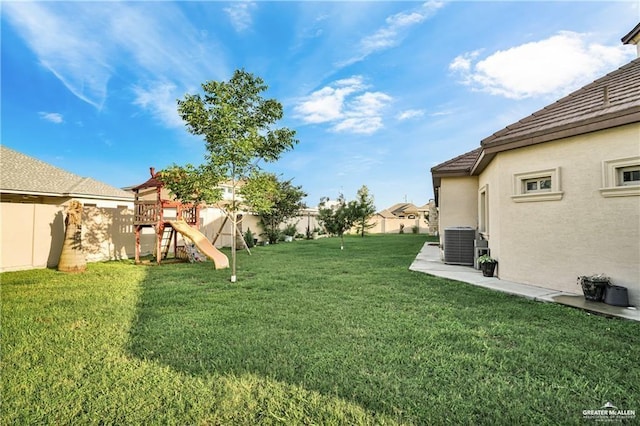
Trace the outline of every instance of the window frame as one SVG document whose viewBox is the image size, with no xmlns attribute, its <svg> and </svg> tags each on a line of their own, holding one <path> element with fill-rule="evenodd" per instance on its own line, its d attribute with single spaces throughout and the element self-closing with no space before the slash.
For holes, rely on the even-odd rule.
<svg viewBox="0 0 640 426">
<path fill-rule="evenodd" d="M 560 180 L 560 167 L 550 169 L 538 170 L 513 174 L 513 189 L 511 199 L 515 202 L 528 202 L 551 201 L 557 201 L 562 199 L 564 193 L 561 189 Z M 538 181 L 538 189 L 534 190 L 527 190 L 527 182 L 533 182 Z M 539 189 L 540 182 L 544 180 L 550 180 L 551 184 L 550 188 Z"/>
<path fill-rule="evenodd" d="M 640 183 L 631 182 L 626 184 L 622 181 L 622 175 L 624 171 L 632 170 L 633 171 L 640 169 L 640 156 L 609 160 L 602 161 L 602 186 L 600 190 L 601 195 L 606 198 L 610 197 L 631 196 L 640 196 Z"/>
<path fill-rule="evenodd" d="M 618 168 L 617 170 L 619 174 L 618 179 L 618 186 L 629 186 L 640 185 L 640 165 L 634 166 L 624 167 Z M 628 182 L 624 182 L 624 173 L 631 173 L 635 172 L 638 174 L 638 179 L 635 179 Z"/>
<path fill-rule="evenodd" d="M 490 185 L 486 184 L 479 188 L 478 195 L 478 232 L 486 239 L 488 239 L 489 235 L 489 186 Z"/>
</svg>

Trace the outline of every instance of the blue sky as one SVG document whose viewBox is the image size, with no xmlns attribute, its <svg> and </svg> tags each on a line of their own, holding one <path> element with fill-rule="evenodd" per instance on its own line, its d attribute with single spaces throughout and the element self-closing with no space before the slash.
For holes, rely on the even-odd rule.
<svg viewBox="0 0 640 426">
<path fill-rule="evenodd" d="M 480 140 L 635 58 L 635 46 L 623 46 L 619 40 L 640 21 L 640 0 L 617 2 L 380 2 L 207 2 L 2 2 L 1 141 L 4 145 L 80 175 L 89 176 L 121 188 L 146 181 L 150 165 L 160 169 L 170 164 L 203 163 L 204 142 L 187 132 L 176 111 L 176 99 L 198 91 L 205 80 L 227 80 L 240 67 L 264 79 L 269 88 L 265 96 L 277 98 L 284 106 L 284 117 L 279 124 L 296 130 L 300 143 L 277 163 L 264 166 L 308 191 L 307 204 L 316 205 L 322 196 L 336 197 L 341 191 L 351 200 L 360 186 L 369 186 L 379 210 L 404 200 L 420 205 L 432 198 L 430 167 L 477 147 Z"/>
</svg>

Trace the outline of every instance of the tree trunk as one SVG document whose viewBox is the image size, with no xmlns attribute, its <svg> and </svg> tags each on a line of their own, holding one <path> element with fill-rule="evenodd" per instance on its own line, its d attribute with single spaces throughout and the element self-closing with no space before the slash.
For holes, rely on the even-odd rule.
<svg viewBox="0 0 640 426">
<path fill-rule="evenodd" d="M 83 207 L 80 202 L 74 200 L 69 203 L 67 210 L 65 237 L 58 266 L 58 270 L 64 272 L 84 272 L 86 269 L 86 262 L 84 254 L 82 250 L 82 238 L 81 234 L 82 228 L 82 215 Z"/>
</svg>

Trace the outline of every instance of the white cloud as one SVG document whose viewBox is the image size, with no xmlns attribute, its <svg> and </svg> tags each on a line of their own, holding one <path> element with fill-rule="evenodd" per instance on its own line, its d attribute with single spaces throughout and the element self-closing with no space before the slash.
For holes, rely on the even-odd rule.
<svg viewBox="0 0 640 426">
<path fill-rule="evenodd" d="M 301 100 L 294 108 L 295 114 L 305 122 L 314 124 L 323 123 L 333 123 L 331 130 L 338 132 L 345 132 L 365 134 L 372 134 L 383 126 L 382 117 L 382 112 L 386 105 L 392 101 L 391 97 L 385 93 L 365 91 L 366 87 L 361 76 L 355 76 L 347 79 L 338 80 L 314 92 Z"/>
<path fill-rule="evenodd" d="M 463 82 L 474 89 L 509 98 L 525 98 L 552 94 L 557 96 L 566 94 L 592 81 L 599 76 L 611 71 L 632 58 L 631 53 L 622 46 L 607 46 L 589 42 L 590 35 L 572 32 L 561 32 L 546 39 L 528 43 L 505 50 L 496 52 L 474 64 L 478 56 L 477 51 L 460 55 L 453 60 L 449 67 L 452 71 L 460 73 Z"/>
<path fill-rule="evenodd" d="M 149 111 L 167 127 L 179 127 L 184 124 L 178 113 L 176 100 L 179 96 L 176 86 L 172 83 L 158 81 L 146 87 L 134 86 L 133 89 L 135 96 L 133 103 L 141 108 Z"/>
<path fill-rule="evenodd" d="M 413 109 L 409 109 L 409 110 L 402 111 L 399 115 L 398 113 L 397 119 L 401 121 L 407 120 L 412 118 L 421 117 L 424 115 L 424 110 Z"/>
<path fill-rule="evenodd" d="M 467 72 L 470 71 L 473 60 L 480 54 L 480 50 L 472 52 L 468 52 L 458 56 L 453 60 L 449 66 L 449 69 L 453 71 Z"/>
<path fill-rule="evenodd" d="M 452 110 L 441 110 L 443 111 L 438 111 L 428 114 L 432 117 L 439 117 L 444 116 L 451 115 L 455 112 Z"/>
<path fill-rule="evenodd" d="M 4 11 L 37 56 L 42 64 L 61 80 L 66 87 L 77 97 L 99 109 L 101 108 L 106 96 L 106 87 L 111 74 L 106 62 L 104 47 L 96 44 L 92 37 L 79 37 L 75 30 L 67 24 L 64 12 L 56 14 L 50 10 L 48 5 L 38 2 L 10 2 L 3 5 Z M 78 21 L 74 27 L 86 33 L 89 29 Z"/>
<path fill-rule="evenodd" d="M 386 18 L 384 26 L 380 28 L 372 34 L 361 39 L 359 44 L 358 51 L 355 55 L 338 65 L 342 67 L 362 60 L 373 53 L 395 46 L 405 37 L 407 31 L 412 27 L 421 23 L 430 17 L 445 4 L 444 2 L 436 1 L 428 1 L 413 11 L 397 13 Z"/>
<path fill-rule="evenodd" d="M 257 5 L 253 2 L 237 2 L 230 6 L 223 9 L 229 17 L 232 25 L 237 32 L 241 32 L 245 30 L 251 26 L 252 22 L 252 17 L 251 12 Z"/>
<path fill-rule="evenodd" d="M 119 2 L 10 2 L 3 5 L 3 13 L 37 56 L 41 64 L 56 76 L 72 94 L 100 110 L 108 98 L 108 85 L 112 75 L 118 72 L 132 72 L 132 81 L 139 81 L 142 86 L 156 80 L 167 80 L 181 88 L 189 88 L 206 77 L 226 75 L 224 60 L 218 54 L 213 60 L 208 53 L 217 44 L 216 40 L 206 39 L 207 35 L 195 29 L 175 5 L 168 3 L 160 3 L 149 9 L 143 4 Z M 167 31 L 166 28 L 179 28 L 181 31 Z M 154 110 L 162 110 L 162 105 L 157 105 Z M 136 100 L 135 105 L 146 104 Z"/>
<path fill-rule="evenodd" d="M 39 112 L 39 116 L 43 119 L 50 122 L 57 124 L 60 124 L 64 122 L 64 120 L 62 114 L 58 113 L 44 112 Z"/>
</svg>

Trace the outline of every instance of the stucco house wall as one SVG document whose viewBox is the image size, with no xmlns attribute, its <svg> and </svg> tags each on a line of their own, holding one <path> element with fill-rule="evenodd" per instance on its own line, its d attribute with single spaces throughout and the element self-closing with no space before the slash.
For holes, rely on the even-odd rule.
<svg viewBox="0 0 640 426">
<path fill-rule="evenodd" d="M 576 276 L 604 273 L 612 278 L 613 283 L 627 287 L 633 304 L 640 305 L 640 197 L 636 195 L 607 197 L 600 190 L 603 186 L 603 161 L 640 157 L 640 125 L 633 124 L 499 153 L 479 176 L 479 188 L 488 184 L 490 225 L 488 236 L 492 256 L 499 260 L 499 276 L 503 279 L 548 287 L 568 292 L 580 293 L 581 289 L 576 284 Z M 558 188 L 562 198 L 554 200 L 522 200 L 515 196 L 517 181 L 515 177 L 519 173 L 537 172 L 544 170 L 557 170 Z"/>
<path fill-rule="evenodd" d="M 439 195 L 439 227 L 440 243 L 444 244 L 444 229 L 451 227 L 468 227 L 477 228 L 478 222 L 477 206 L 478 200 L 478 176 L 467 176 L 463 177 L 442 177 Z"/>
</svg>

